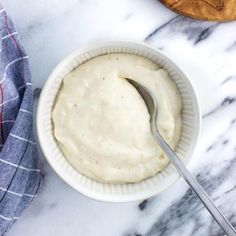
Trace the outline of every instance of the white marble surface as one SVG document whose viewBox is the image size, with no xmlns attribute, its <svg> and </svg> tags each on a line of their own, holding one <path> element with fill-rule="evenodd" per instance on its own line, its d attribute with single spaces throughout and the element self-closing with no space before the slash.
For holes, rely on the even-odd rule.
<svg viewBox="0 0 236 236">
<path fill-rule="evenodd" d="M 236 226 L 236 75 L 236 22 L 226 23 L 211 23 L 192 20 L 175 14 L 165 8 L 157 0 L 69 0 L 65 1 L 47 0 L 32 1 L 8 0 L 2 0 L 2 3 L 12 18 L 21 36 L 26 49 L 30 57 L 34 88 L 41 88 L 48 75 L 55 65 L 65 56 L 81 45 L 95 40 L 124 39 L 130 39 L 138 41 L 144 41 L 160 49 L 177 63 L 189 76 L 196 87 L 199 96 L 203 114 L 203 125 L 201 137 L 194 160 L 190 165 L 190 168 L 230 221 Z M 53 235 L 62 236 L 80 235 L 89 236 L 143 236 L 208 235 L 223 235 L 221 230 L 185 183 L 181 180 L 168 190 L 157 196 L 142 203 L 136 202 L 121 204 L 112 204 L 94 201 L 76 192 L 63 182 L 44 161 L 43 170 L 43 182 L 39 194 L 8 234 L 10 236 L 49 236 Z"/>
</svg>

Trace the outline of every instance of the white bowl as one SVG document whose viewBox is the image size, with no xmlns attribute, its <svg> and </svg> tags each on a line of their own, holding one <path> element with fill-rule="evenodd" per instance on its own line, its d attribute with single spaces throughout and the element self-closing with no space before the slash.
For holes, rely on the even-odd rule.
<svg viewBox="0 0 236 236">
<path fill-rule="evenodd" d="M 37 131 L 40 144 L 43 152 L 46 158 L 52 167 L 62 179 L 75 189 L 85 195 L 98 200 L 113 202 L 123 202 L 137 200 L 141 200 L 157 194 L 165 189 L 177 181 L 179 176 L 172 164 L 169 164 L 165 170 L 152 177 L 140 182 L 132 184 L 109 184 L 98 182 L 87 177 L 75 170 L 68 162 L 61 151 L 54 137 L 51 116 L 51 112 L 61 83 L 65 76 L 81 64 L 90 59 L 100 55 L 112 53 L 127 53 L 139 55 L 148 58 L 168 71 L 169 75 L 175 82 L 181 94 L 183 106 L 182 115 L 183 127 L 180 141 L 176 150 L 177 153 L 184 162 L 188 163 L 192 156 L 199 136 L 201 122 L 199 105 L 196 93 L 190 81 L 182 71 L 169 59 L 157 50 L 142 43 L 127 42 L 121 41 L 114 41 L 88 45 L 80 48 L 70 55 L 57 65 L 49 77 L 42 91 L 39 102 L 37 114 Z"/>
</svg>

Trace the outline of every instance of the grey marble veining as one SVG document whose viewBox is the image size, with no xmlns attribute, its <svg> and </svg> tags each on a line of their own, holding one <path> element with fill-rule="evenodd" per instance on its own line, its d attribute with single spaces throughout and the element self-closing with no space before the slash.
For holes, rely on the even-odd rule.
<svg viewBox="0 0 236 236">
<path fill-rule="evenodd" d="M 188 167 L 234 226 L 236 226 L 236 81 L 236 22 L 220 23 L 199 21 L 178 15 L 168 10 L 155 0 L 88 0 L 84 1 L 72 0 L 65 1 L 47 0 L 32 1 L 8 0 L 2 0 L 3 4 L 11 16 L 21 36 L 30 57 L 35 98 L 39 96 L 40 90 L 52 69 L 61 59 L 83 44 L 97 40 L 128 39 L 145 42 L 159 49 L 179 65 L 190 78 L 198 93 L 202 110 L 203 122 L 202 132 L 195 156 Z M 193 236 L 219 236 L 224 234 L 182 178 L 170 188 L 155 197 L 139 202 L 116 204 L 105 203 L 92 200 L 78 193 L 63 182 L 51 169 L 42 157 L 43 177 L 43 183 L 37 197 L 9 233 L 9 236 L 49 236 L 53 235 L 64 236 L 78 235 L 93 236 Z"/>
<path fill-rule="evenodd" d="M 187 39 L 193 41 L 194 45 L 195 45 L 206 39 L 213 33 L 215 28 L 221 24 L 219 23 L 213 22 L 209 22 L 197 21 L 183 16 L 177 15 L 156 29 L 144 39 L 148 41 L 150 40 L 154 37 L 161 31 L 163 31 L 167 29 L 169 34 L 182 33 L 187 35 Z"/>
</svg>

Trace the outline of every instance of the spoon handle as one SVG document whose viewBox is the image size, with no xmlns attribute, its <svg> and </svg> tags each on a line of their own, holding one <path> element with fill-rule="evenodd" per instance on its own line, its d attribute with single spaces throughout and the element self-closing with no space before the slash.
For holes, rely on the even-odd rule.
<svg viewBox="0 0 236 236">
<path fill-rule="evenodd" d="M 208 195 L 201 186 L 198 182 L 188 170 L 180 159 L 162 137 L 158 131 L 154 133 L 154 137 L 166 155 L 168 157 L 179 173 L 181 175 L 194 191 L 199 198 L 217 222 L 228 236 L 235 236 L 236 232 L 232 225 L 230 223 L 224 216 L 218 208 L 217 208 Z"/>
</svg>

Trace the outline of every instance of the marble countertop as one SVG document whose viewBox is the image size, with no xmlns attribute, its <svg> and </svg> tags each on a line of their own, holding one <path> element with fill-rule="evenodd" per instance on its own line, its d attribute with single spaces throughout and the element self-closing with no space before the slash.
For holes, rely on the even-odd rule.
<svg viewBox="0 0 236 236">
<path fill-rule="evenodd" d="M 128 39 L 145 42 L 161 50 L 178 64 L 190 77 L 199 95 L 202 110 L 203 122 L 202 132 L 195 156 L 189 167 L 229 220 L 236 226 L 236 75 L 236 22 L 221 23 L 197 21 L 177 15 L 164 7 L 157 0 L 69 0 L 65 1 L 47 0 L 32 1 L 8 0 L 2 0 L 2 3 L 12 18 L 25 46 L 30 58 L 34 89 L 41 88 L 55 65 L 64 57 L 83 44 L 97 40 Z M 92 200 L 75 191 L 60 179 L 43 159 L 43 183 L 37 196 L 8 234 L 10 236 L 69 236 L 73 235 L 94 236 L 173 236 L 181 235 L 186 236 L 215 236 L 224 234 L 184 181 L 180 180 L 172 187 L 155 197 L 144 201 L 118 204 L 105 203 Z"/>
</svg>

